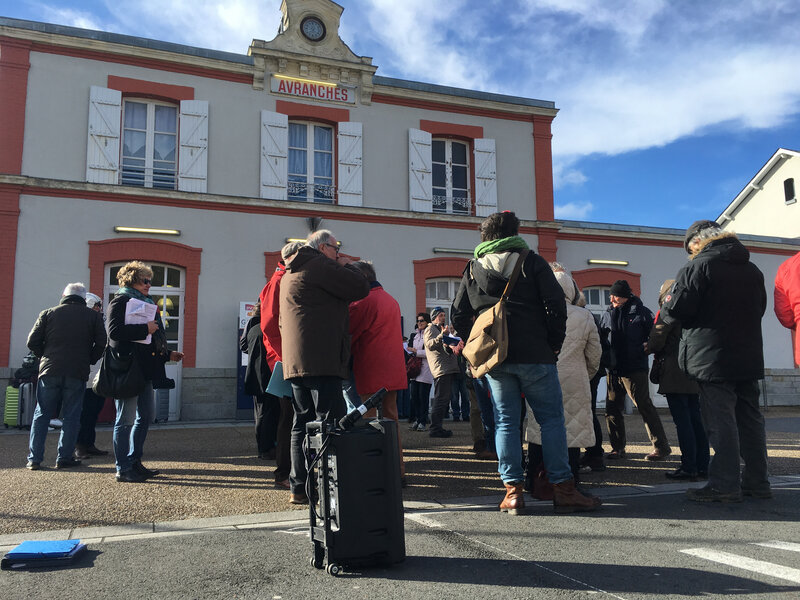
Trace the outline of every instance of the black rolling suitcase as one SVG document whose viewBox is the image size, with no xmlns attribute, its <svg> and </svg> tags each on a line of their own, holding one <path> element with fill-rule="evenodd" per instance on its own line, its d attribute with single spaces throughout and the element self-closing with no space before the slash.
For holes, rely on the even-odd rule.
<svg viewBox="0 0 800 600">
<path fill-rule="evenodd" d="M 329 574 L 338 576 L 342 568 L 387 565 L 405 560 L 404 520 L 400 476 L 400 459 L 398 449 L 397 422 L 380 418 L 352 427 L 362 413 L 356 410 L 335 425 L 316 421 L 307 425 L 308 449 L 310 456 L 309 480 L 315 480 L 319 499 L 319 507 L 312 501 L 310 505 L 310 532 L 313 545 L 312 565 L 318 569 L 326 568 Z M 370 398 L 364 406 L 379 403 L 386 391 L 382 390 Z"/>
</svg>

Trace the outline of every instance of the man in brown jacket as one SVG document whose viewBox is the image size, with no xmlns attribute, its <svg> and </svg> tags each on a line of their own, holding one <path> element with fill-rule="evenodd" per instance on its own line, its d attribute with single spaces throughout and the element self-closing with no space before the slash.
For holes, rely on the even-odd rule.
<svg viewBox="0 0 800 600">
<path fill-rule="evenodd" d="M 359 271 L 350 265 L 351 260 L 338 256 L 338 242 L 329 230 L 319 230 L 310 235 L 305 245 L 286 261 L 286 273 L 281 281 L 279 317 L 282 343 L 283 375 L 292 385 L 295 416 L 292 427 L 291 444 L 290 504 L 301 504 L 309 502 L 305 489 L 307 470 L 302 446 L 306 433 L 306 423 L 315 420 L 333 420 L 345 415 L 345 405 L 342 393 L 341 380 L 349 376 L 350 343 L 349 334 L 349 303 L 367 297 L 370 290 L 369 282 Z"/>
<path fill-rule="evenodd" d="M 443 428 L 442 422 L 448 410 L 451 397 L 451 391 L 459 371 L 457 356 L 463 346 L 463 342 L 456 346 L 451 346 L 444 342 L 444 336 L 449 334 L 449 330 L 446 325 L 446 312 L 440 307 L 435 307 L 431 313 L 432 322 L 428 326 L 424 333 L 424 340 L 426 353 L 429 365 L 434 378 L 434 394 L 431 413 L 430 437 L 439 438 L 452 437 L 452 431 Z"/>
</svg>

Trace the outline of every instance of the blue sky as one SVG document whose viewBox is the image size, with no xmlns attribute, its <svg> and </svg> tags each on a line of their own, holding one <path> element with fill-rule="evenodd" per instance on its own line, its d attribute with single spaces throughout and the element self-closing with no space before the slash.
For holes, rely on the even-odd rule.
<svg viewBox="0 0 800 600">
<path fill-rule="evenodd" d="M 780 146 L 800 150 L 800 3 L 795 0 L 461 0 L 339 0 L 345 10 L 339 35 L 357 54 L 371 56 L 381 75 L 554 101 L 560 110 L 553 127 L 554 174 L 557 218 L 683 228 L 698 218 L 715 218 Z M 272 40 L 278 28 L 280 0 L 0 0 L 0 15 L 134 35 L 245 54 L 252 38 Z"/>
</svg>

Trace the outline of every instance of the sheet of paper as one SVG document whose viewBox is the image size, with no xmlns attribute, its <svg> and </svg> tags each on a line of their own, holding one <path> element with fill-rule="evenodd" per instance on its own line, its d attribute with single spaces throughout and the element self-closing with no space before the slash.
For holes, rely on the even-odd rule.
<svg viewBox="0 0 800 600">
<path fill-rule="evenodd" d="M 155 320 L 155 316 L 158 309 L 157 304 L 152 304 L 133 298 L 131 298 L 126 305 L 125 324 L 145 324 Z M 147 344 L 151 343 L 152 336 L 150 334 L 143 340 L 136 340 L 137 343 Z"/>
</svg>

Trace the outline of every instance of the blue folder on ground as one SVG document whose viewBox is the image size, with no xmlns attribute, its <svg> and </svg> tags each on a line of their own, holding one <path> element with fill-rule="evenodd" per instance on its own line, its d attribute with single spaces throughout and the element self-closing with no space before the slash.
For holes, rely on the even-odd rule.
<svg viewBox="0 0 800 600">
<path fill-rule="evenodd" d="M 77 539 L 69 540 L 40 541 L 32 540 L 23 542 L 7 553 L 0 562 L 0 568 L 8 569 L 37 568 L 41 567 L 64 566 L 71 564 L 86 550 L 86 545 Z"/>
<path fill-rule="evenodd" d="M 278 397 L 283 397 L 285 396 L 291 398 L 293 394 L 291 384 L 283 379 L 283 373 L 282 362 L 278 361 L 275 365 L 269 382 L 267 386 L 266 391 L 271 394 Z"/>
</svg>

